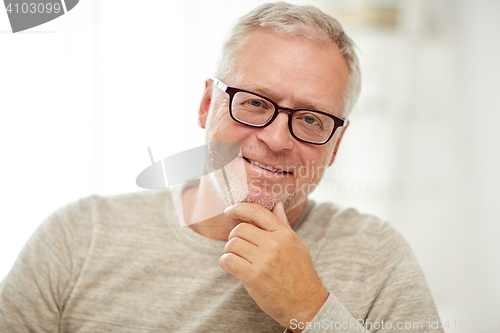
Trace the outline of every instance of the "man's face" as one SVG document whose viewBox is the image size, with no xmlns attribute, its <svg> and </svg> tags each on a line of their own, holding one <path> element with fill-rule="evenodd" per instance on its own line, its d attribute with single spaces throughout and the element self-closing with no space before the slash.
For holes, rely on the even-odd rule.
<svg viewBox="0 0 500 333">
<path fill-rule="evenodd" d="M 208 130 L 207 139 L 212 141 L 237 143 L 241 148 L 247 174 L 248 192 L 244 201 L 258 203 L 271 210 L 278 200 L 282 201 L 287 212 L 296 207 L 305 200 L 314 187 L 320 181 L 325 167 L 332 163 L 345 127 L 337 129 L 331 140 L 323 145 L 314 145 L 299 141 L 292 137 L 288 125 L 288 114 L 282 111 L 271 124 L 264 128 L 255 128 L 240 124 L 231 119 L 228 106 L 229 96 L 225 93 L 216 93 L 212 101 L 211 89 L 219 89 L 208 83 L 200 109 L 200 125 Z M 306 108 L 327 112 L 340 118 L 348 76 L 348 71 L 345 61 L 334 43 L 322 44 L 315 40 L 299 37 L 290 37 L 274 33 L 266 29 L 258 29 L 251 34 L 240 51 L 235 70 L 223 81 L 226 85 L 259 93 L 271 99 L 281 106 L 291 108 Z M 283 171 L 269 171 L 269 167 Z"/>
</svg>

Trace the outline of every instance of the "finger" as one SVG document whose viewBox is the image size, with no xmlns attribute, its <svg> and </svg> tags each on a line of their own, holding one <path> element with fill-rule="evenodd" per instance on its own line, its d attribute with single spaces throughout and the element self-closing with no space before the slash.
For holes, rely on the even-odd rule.
<svg viewBox="0 0 500 333">
<path fill-rule="evenodd" d="M 273 214 L 280 220 L 289 226 L 290 225 L 286 216 L 283 205 L 281 201 L 278 201 L 278 202 L 274 207 L 272 211 Z"/>
<path fill-rule="evenodd" d="M 253 264 L 259 257 L 259 250 L 257 246 L 243 239 L 238 237 L 234 237 L 227 242 L 224 249 L 224 253 L 232 253 L 237 255 Z"/>
<path fill-rule="evenodd" d="M 228 272 L 237 278 L 241 280 L 240 276 L 241 277 L 247 276 L 249 271 L 250 272 L 252 265 L 250 262 L 244 259 L 233 253 L 225 253 L 219 258 L 219 263 L 220 267 Z"/>
<path fill-rule="evenodd" d="M 285 227 L 284 223 L 277 218 L 274 214 L 262 206 L 257 204 L 251 203 L 239 203 L 234 205 L 227 208 L 224 213 L 229 217 L 235 219 L 239 219 L 244 221 L 248 221 L 262 229 L 269 231 L 275 231 L 284 227 Z"/>
<path fill-rule="evenodd" d="M 228 241 L 235 237 L 241 238 L 257 246 L 259 246 L 266 237 L 266 231 L 265 231 L 254 225 L 249 223 L 240 223 L 231 231 L 228 237 Z"/>
</svg>

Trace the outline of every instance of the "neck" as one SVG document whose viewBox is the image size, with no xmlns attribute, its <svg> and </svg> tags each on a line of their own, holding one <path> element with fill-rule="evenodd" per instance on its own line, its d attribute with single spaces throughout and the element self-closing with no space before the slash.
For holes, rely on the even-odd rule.
<svg viewBox="0 0 500 333">
<path fill-rule="evenodd" d="M 235 226 L 239 224 L 233 220 L 229 219 L 222 213 L 225 208 L 219 197 L 212 189 L 206 177 L 202 177 L 198 186 L 189 188 L 181 194 L 182 196 L 184 218 L 186 223 L 192 229 L 196 232 L 206 237 L 218 240 L 227 241 L 230 233 Z M 290 225 L 295 223 L 305 207 L 306 200 L 290 211 L 286 211 L 287 218 Z"/>
</svg>

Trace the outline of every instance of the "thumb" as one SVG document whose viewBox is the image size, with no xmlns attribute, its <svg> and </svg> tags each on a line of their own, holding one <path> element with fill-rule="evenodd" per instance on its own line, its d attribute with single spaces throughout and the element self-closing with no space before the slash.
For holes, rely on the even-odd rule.
<svg viewBox="0 0 500 333">
<path fill-rule="evenodd" d="M 285 214 L 283 205 L 281 201 L 278 201 L 276 205 L 274 207 L 272 211 L 272 212 L 276 217 L 287 225 L 289 226 L 289 223 Z"/>
</svg>

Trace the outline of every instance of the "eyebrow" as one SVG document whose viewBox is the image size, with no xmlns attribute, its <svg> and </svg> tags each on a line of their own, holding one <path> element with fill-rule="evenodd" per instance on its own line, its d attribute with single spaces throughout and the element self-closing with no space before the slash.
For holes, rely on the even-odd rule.
<svg viewBox="0 0 500 333">
<path fill-rule="evenodd" d="M 262 87 L 256 86 L 249 86 L 247 87 L 241 89 L 243 89 L 260 94 L 274 101 L 274 99 L 268 96 L 276 95 L 268 89 Z M 303 103 L 299 101 L 298 105 L 303 105 L 305 106 L 299 108 L 311 109 L 310 110 L 325 112 L 333 115 L 333 110 L 329 110 L 329 109 L 317 104 L 308 102 Z"/>
</svg>

